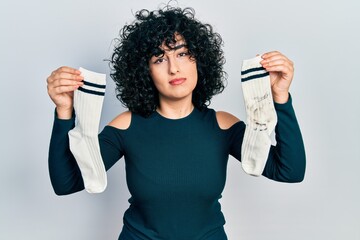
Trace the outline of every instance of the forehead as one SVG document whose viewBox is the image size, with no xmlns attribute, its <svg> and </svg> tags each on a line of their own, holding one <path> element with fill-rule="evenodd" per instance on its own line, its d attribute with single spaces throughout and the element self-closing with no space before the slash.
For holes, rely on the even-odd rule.
<svg viewBox="0 0 360 240">
<path fill-rule="evenodd" d="M 179 34 L 176 33 L 174 36 L 173 42 L 167 43 L 165 42 L 167 41 L 163 41 L 162 45 L 159 48 L 164 51 L 168 52 L 169 51 L 174 51 L 183 47 L 186 47 L 186 42 L 183 36 Z"/>
</svg>

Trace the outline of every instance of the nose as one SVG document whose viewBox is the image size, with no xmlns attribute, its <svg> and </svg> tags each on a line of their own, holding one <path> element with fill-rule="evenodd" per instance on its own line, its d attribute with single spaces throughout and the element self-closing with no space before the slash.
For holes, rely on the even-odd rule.
<svg viewBox="0 0 360 240">
<path fill-rule="evenodd" d="M 178 71 L 179 73 L 180 68 L 179 70 L 179 65 L 176 59 L 174 58 L 176 57 L 170 57 L 168 61 L 169 67 L 169 74 L 171 75 L 175 75 Z"/>
</svg>

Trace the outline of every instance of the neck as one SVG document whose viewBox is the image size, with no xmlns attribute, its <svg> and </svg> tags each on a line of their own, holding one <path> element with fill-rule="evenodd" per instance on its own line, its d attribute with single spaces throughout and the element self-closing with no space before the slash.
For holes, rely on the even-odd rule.
<svg viewBox="0 0 360 240">
<path fill-rule="evenodd" d="M 194 107 L 194 106 L 191 101 L 191 99 L 189 100 L 182 100 L 174 102 L 175 101 L 160 101 L 160 104 L 158 108 L 157 107 L 157 112 L 164 117 L 171 119 L 178 119 L 183 118 L 187 116 L 193 111 Z"/>
</svg>

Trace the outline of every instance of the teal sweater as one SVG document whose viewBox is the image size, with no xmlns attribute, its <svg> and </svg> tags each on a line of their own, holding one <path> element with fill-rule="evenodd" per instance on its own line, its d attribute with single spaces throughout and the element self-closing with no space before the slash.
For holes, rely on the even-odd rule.
<svg viewBox="0 0 360 240">
<path fill-rule="evenodd" d="M 118 160 L 124 156 L 126 168 L 126 180 L 131 196 L 129 200 L 130 206 L 124 215 L 124 227 L 119 239 L 157 239 L 176 240 L 215 239 L 220 240 L 227 239 L 223 229 L 225 222 L 219 201 L 225 184 L 227 163 L 229 154 L 241 161 L 241 146 L 244 134 L 245 124 L 241 121 L 224 131 L 218 125 L 215 111 L 211 109 L 199 110 L 195 109 L 190 115 L 184 118 L 175 120 L 168 119 L 155 112 L 147 118 L 132 113 L 130 128 L 121 130 L 107 125 L 99 135 L 99 142 L 102 156 L 106 169 L 111 168 Z M 303 180 L 305 169 L 305 151 L 300 131 L 290 99 L 287 104 L 275 104 L 278 117 L 278 122 L 275 130 L 276 134 L 277 145 L 271 147 L 263 175 L 274 180 L 284 182 L 298 182 Z M 74 127 L 74 117 L 70 120 L 62 120 L 55 118 L 49 152 L 49 168 L 51 181 L 55 192 L 59 195 L 69 194 L 82 190 L 84 186 L 80 171 L 69 149 L 68 131 Z"/>
</svg>

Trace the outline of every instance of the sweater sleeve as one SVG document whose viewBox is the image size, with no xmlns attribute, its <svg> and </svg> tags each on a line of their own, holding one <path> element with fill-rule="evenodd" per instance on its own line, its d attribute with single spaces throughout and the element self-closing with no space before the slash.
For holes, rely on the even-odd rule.
<svg viewBox="0 0 360 240">
<path fill-rule="evenodd" d="M 275 130 L 275 137 L 277 142 L 276 146 L 271 146 L 268 159 L 262 175 L 272 180 L 283 182 L 300 182 L 303 180 L 305 172 L 306 161 L 304 145 L 301 133 L 292 104 L 292 99 L 290 95 L 288 102 L 284 104 L 279 104 L 275 103 L 275 107 L 278 117 L 278 121 Z"/>
<path fill-rule="evenodd" d="M 75 125 L 75 115 L 73 115 L 71 119 L 67 120 L 58 119 L 55 112 L 55 117 L 49 146 L 48 165 L 50 178 L 53 189 L 57 195 L 65 195 L 77 192 L 84 189 L 84 182 L 80 170 L 74 157 L 70 150 L 68 133 Z M 110 168 L 124 155 L 119 142 L 119 137 L 116 137 L 116 132 L 109 127 L 105 127 L 103 131 L 99 135 L 99 144 L 102 157 L 106 170 Z"/>
</svg>

